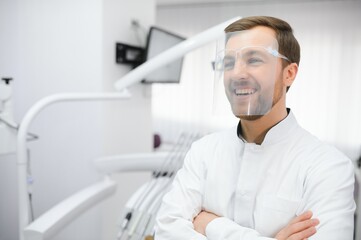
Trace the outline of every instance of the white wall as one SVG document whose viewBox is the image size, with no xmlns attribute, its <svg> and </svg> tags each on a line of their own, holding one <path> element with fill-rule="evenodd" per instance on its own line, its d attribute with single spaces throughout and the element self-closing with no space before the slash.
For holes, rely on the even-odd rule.
<svg viewBox="0 0 361 240">
<path fill-rule="evenodd" d="M 20 0 L 2 0 L 0 7 L 1 25 L 0 54 L 0 77 L 4 74 L 14 77 L 14 108 L 16 121 L 20 122 L 27 110 L 38 100 L 50 94 L 61 92 L 88 92 L 111 91 L 113 82 L 128 72 L 131 68 L 115 64 L 115 41 L 122 41 L 138 45 L 136 37 L 130 26 L 131 19 L 136 18 L 146 27 L 154 22 L 155 14 L 155 1 L 141 0 L 127 1 L 103 0 L 55 0 L 51 1 L 41 0 L 30 1 Z M 41 138 L 28 144 L 31 157 L 31 171 L 34 178 L 33 195 L 34 213 L 36 217 L 69 195 L 98 180 L 99 176 L 92 165 L 94 159 L 101 156 L 118 153 L 151 151 L 152 145 L 150 98 L 143 94 L 147 89 L 140 84 L 131 88 L 133 98 L 127 102 L 105 103 L 64 103 L 51 106 L 38 116 L 30 129 Z M 104 227 L 115 223 L 114 219 L 106 218 L 111 209 L 121 208 L 120 204 L 127 199 L 131 191 L 148 177 L 147 173 L 127 176 L 127 184 L 125 191 L 120 191 L 116 200 L 109 200 L 99 208 L 90 211 L 86 213 L 60 233 L 53 239 L 104 239 L 107 234 L 115 234 Z M 0 170 L 1 181 L 0 186 L 1 194 L 0 211 L 0 239 L 17 239 L 16 178 L 15 156 L 3 158 Z M 114 178 L 122 180 L 124 176 L 114 176 Z"/>
<path fill-rule="evenodd" d="M 103 2 L 103 50 L 103 86 L 106 91 L 112 91 L 114 80 L 118 78 L 131 69 L 129 67 L 116 65 L 114 62 L 115 57 L 114 48 L 114 42 L 116 40 L 133 45 L 143 46 L 147 32 L 143 31 L 155 23 L 155 0 L 125 0 L 121 1 L 117 0 L 107 0 Z M 104 130 L 105 144 L 104 149 L 107 155 L 112 154 L 152 151 L 153 143 L 151 109 L 150 86 L 139 84 L 130 88 L 133 97 L 129 102 L 121 102 L 107 105 L 103 112 L 103 114 L 107 120 Z M 102 224 L 103 230 L 101 239 L 115 239 L 118 228 L 118 221 L 122 210 L 130 194 L 143 183 L 150 178 L 150 173 L 125 173 L 111 176 L 120 183 L 116 194 L 112 199 L 107 200 L 103 209 Z M 131 29 L 130 22 L 133 19 L 138 20 L 142 27 L 138 32 L 138 34 Z M 127 144 L 123 144 L 125 140 Z"/>
<path fill-rule="evenodd" d="M 17 238 L 12 234 L 17 232 L 17 223 L 16 186 L 16 175 L 15 162 L 16 160 L 15 153 L 12 154 L 0 155 L 0 230 L 0 239 L 15 239 Z M 16 62 L 16 48 L 13 43 L 16 41 L 16 29 L 17 15 L 16 13 L 17 9 L 16 2 L 9 0 L 2 0 L 0 3 L 0 55 L 0 78 L 11 76 L 16 70 L 15 64 Z M 3 124 L 2 127 L 6 127 Z"/>
</svg>

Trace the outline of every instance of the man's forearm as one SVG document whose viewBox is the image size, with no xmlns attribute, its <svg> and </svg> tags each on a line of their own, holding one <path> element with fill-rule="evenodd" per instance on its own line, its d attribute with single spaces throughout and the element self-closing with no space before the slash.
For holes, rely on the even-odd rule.
<svg viewBox="0 0 361 240">
<path fill-rule="evenodd" d="M 291 220 L 289 224 L 282 229 L 275 237 L 275 239 L 280 240 L 302 240 L 308 238 L 316 233 L 316 227 L 320 222 L 316 219 L 312 219 L 312 212 L 308 211 L 303 214 Z M 211 222 L 220 217 L 210 212 L 202 211 L 193 219 L 194 230 L 207 237 L 206 232 L 207 227 Z M 223 229 L 219 229 L 219 231 L 223 231 Z M 260 237 L 263 238 L 265 237 Z"/>
</svg>

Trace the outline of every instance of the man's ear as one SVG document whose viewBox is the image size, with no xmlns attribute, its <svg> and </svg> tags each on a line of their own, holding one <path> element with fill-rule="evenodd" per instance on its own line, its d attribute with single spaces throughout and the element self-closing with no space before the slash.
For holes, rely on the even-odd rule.
<svg viewBox="0 0 361 240">
<path fill-rule="evenodd" d="M 284 68 L 283 73 L 283 81 L 286 87 L 287 85 L 287 87 L 291 86 L 295 79 L 298 71 L 298 65 L 296 63 L 292 63 L 290 64 Z"/>
</svg>

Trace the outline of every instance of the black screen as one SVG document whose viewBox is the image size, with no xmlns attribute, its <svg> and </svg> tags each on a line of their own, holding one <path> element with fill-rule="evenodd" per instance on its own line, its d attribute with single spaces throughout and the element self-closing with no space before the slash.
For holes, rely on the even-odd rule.
<svg viewBox="0 0 361 240">
<path fill-rule="evenodd" d="M 169 32 L 156 27 L 151 27 L 149 33 L 147 41 L 146 52 L 146 61 L 154 57 L 164 51 L 183 41 L 185 38 L 176 35 Z M 145 83 L 179 83 L 181 74 L 183 58 L 180 58 L 154 71 L 147 76 L 143 81 Z"/>
</svg>

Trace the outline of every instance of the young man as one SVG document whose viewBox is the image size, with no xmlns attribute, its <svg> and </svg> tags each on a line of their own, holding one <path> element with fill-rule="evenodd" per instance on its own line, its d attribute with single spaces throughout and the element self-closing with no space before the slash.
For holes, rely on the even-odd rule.
<svg viewBox="0 0 361 240">
<path fill-rule="evenodd" d="M 217 53 L 216 70 L 223 81 L 226 94 L 234 115 L 240 119 L 238 126 L 226 131 L 209 135 L 194 143 L 185 160 L 183 168 L 178 172 L 170 192 L 165 196 L 157 218 L 157 226 L 155 239 L 180 240 L 200 239 L 219 240 L 260 240 L 264 239 L 291 240 L 301 240 L 309 238 L 315 240 L 351 240 L 353 236 L 353 221 L 355 206 L 353 198 L 354 178 L 352 162 L 334 148 L 322 143 L 309 133 L 299 126 L 292 112 L 286 108 L 286 93 L 296 77 L 300 58 L 300 48 L 288 23 L 274 17 L 248 17 L 235 22 L 226 28 L 226 40 L 223 50 Z"/>
</svg>

